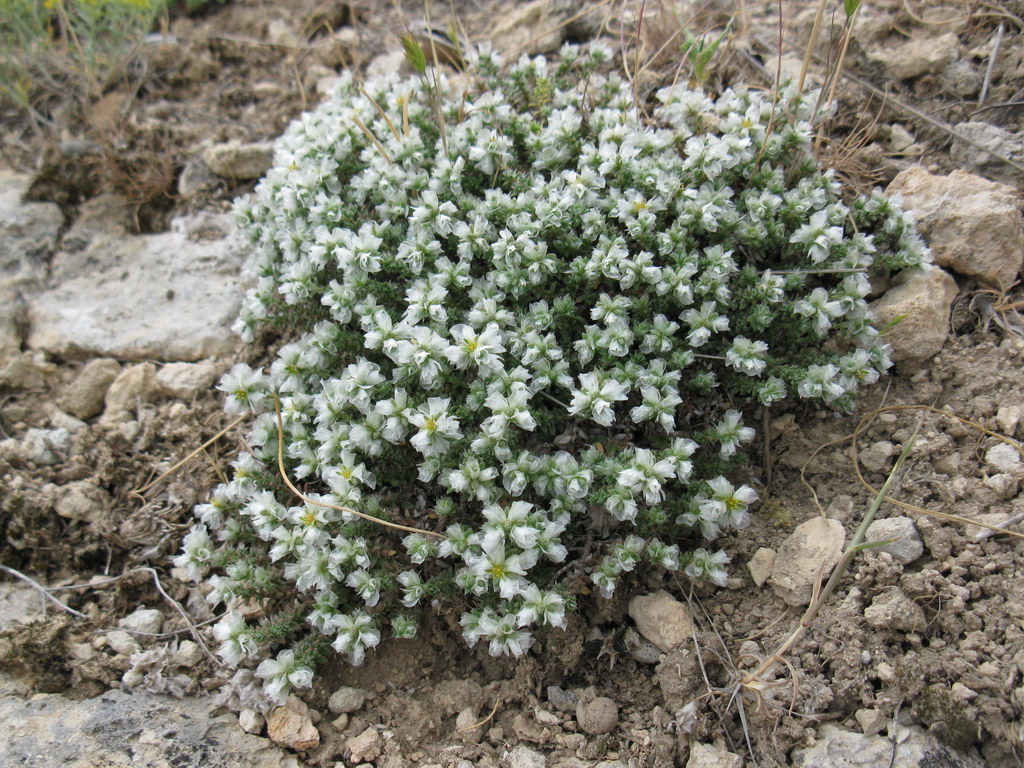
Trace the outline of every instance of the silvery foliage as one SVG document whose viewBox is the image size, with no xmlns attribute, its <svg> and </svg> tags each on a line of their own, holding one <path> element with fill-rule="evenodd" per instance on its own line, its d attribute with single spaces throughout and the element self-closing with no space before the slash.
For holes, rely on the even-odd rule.
<svg viewBox="0 0 1024 768">
<path fill-rule="evenodd" d="M 755 435 L 742 421 L 741 406 L 799 398 L 843 409 L 891 363 L 866 308 L 870 274 L 927 265 L 928 255 L 899 206 L 877 194 L 845 204 L 835 175 L 819 170 L 810 152 L 810 97 L 727 90 L 718 99 L 678 86 L 661 90 L 651 117 L 640 117 L 631 90 L 619 76 L 597 74 L 610 55 L 596 44 L 585 53 L 566 46 L 557 65 L 525 58 L 503 73 L 493 53 L 481 53 L 467 91 L 440 81 L 447 152 L 421 82 L 390 77 L 361 86 L 345 74 L 327 102 L 292 125 L 276 145 L 275 167 L 237 210 L 255 249 L 247 270 L 254 282 L 236 328 L 249 342 L 267 325 L 305 330 L 264 372 L 239 364 L 221 381 L 230 413 L 254 413 L 248 453 L 236 460 L 234 477 L 202 505 L 177 563 L 198 580 L 213 570 L 211 600 L 231 609 L 216 631 L 223 658 L 235 667 L 297 637 L 296 622 L 260 627 L 237 610 L 248 598 L 290 594 L 288 609 L 357 665 L 384 634 L 414 636 L 417 608 L 458 594 L 465 640 L 499 654 L 524 654 L 537 627 L 562 627 L 581 573 L 608 597 L 622 576 L 644 562 L 721 585 L 727 556 L 694 545 L 745 525 L 757 492 L 723 477 Z M 395 532 L 288 494 L 276 474 L 277 436 L 272 392 L 280 396 L 287 470 L 312 498 L 442 532 L 443 538 Z M 310 682 L 312 653 L 301 642 L 260 663 L 256 673 L 276 700 Z M 416 513 L 410 502 L 420 494 L 428 511 Z"/>
</svg>

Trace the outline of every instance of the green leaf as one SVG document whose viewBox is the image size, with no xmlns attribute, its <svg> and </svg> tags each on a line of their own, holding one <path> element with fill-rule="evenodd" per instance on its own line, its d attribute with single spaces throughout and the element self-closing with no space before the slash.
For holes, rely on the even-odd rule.
<svg viewBox="0 0 1024 768">
<path fill-rule="evenodd" d="M 426 70 L 426 55 L 419 43 L 411 34 L 405 34 L 400 38 L 408 61 L 412 67 L 418 74 L 423 75 Z"/>
<path fill-rule="evenodd" d="M 851 17 L 855 13 L 858 8 L 860 4 L 860 0 L 844 0 L 843 4 L 845 13 L 847 17 Z"/>
</svg>

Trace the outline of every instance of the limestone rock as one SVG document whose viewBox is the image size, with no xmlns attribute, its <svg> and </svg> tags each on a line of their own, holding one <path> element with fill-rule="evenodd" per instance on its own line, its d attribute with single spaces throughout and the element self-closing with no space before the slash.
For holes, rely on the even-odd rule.
<svg viewBox="0 0 1024 768">
<path fill-rule="evenodd" d="M 7 695 L 0 696 L 0 720 L 4 725 L 4 736 L 0 741 L 0 766 L 72 766 L 79 768 L 198 766 L 205 768 L 300 768 L 297 760 L 266 740 L 243 732 L 231 715 L 212 716 L 217 706 L 210 699 L 190 697 L 182 700 L 138 690 L 111 690 L 96 698 L 73 701 L 59 695 L 38 695 L 29 700 Z"/>
<path fill-rule="evenodd" d="M 64 224 L 63 216 L 58 205 L 48 202 L 24 202 L 23 198 L 32 181 L 31 176 L 0 170 L 0 287 L 31 286 L 40 284 L 46 277 L 46 259 L 56 244 L 59 233 Z"/>
<path fill-rule="evenodd" d="M 891 762 L 893 751 L 893 740 L 883 734 L 868 736 L 843 729 L 832 724 L 823 724 L 813 747 L 795 749 L 791 757 L 792 768 L 873 768 L 877 766 L 891 766 L 895 768 L 927 768 L 931 766 L 947 766 L 951 768 L 984 768 L 982 762 L 949 749 L 917 727 L 907 728 L 900 726 L 896 734 L 897 747 L 895 760 Z"/>
<path fill-rule="evenodd" d="M 310 718 L 310 712 L 308 706 L 294 695 L 289 695 L 285 705 L 273 709 L 267 717 L 267 729 L 270 740 L 274 742 L 298 751 L 307 751 L 319 745 L 320 741 L 320 735 Z"/>
<path fill-rule="evenodd" d="M 858 451 L 859 462 L 867 469 L 874 472 L 883 472 L 889 469 L 892 459 L 898 452 L 893 444 L 888 441 L 878 441 Z"/>
<path fill-rule="evenodd" d="M 827 580 L 832 568 L 838 563 L 842 553 L 845 535 L 842 523 L 817 516 L 797 526 L 778 551 L 769 582 L 778 596 L 790 605 L 801 606 L 809 603 L 815 583 L 821 578 Z"/>
<path fill-rule="evenodd" d="M 29 301 L 27 344 L 30 348 L 47 350 L 62 356 L 102 356 L 128 360 L 191 361 L 228 355 L 240 344 L 230 331 L 243 295 L 239 275 L 244 254 L 240 237 L 224 235 L 234 227 L 226 216 L 213 220 L 208 216 L 177 219 L 169 232 L 131 237 L 109 230 L 84 234 L 81 250 L 57 253 L 54 268 L 64 275 L 59 284 Z"/>
<path fill-rule="evenodd" d="M 95 522 L 100 518 L 104 510 L 109 509 L 112 503 L 109 493 L 88 480 L 74 482 L 60 489 L 61 495 L 57 502 L 55 507 L 57 514 L 64 518 L 86 522 Z"/>
<path fill-rule="evenodd" d="M 26 303 L 17 290 L 0 288 L 0 365 L 20 352 L 27 320 Z"/>
<path fill-rule="evenodd" d="M 58 405 L 64 410 L 77 418 L 85 420 L 97 415 L 102 411 L 108 389 L 121 371 L 120 363 L 110 358 L 93 359 L 83 368 L 57 401 Z"/>
<path fill-rule="evenodd" d="M 1024 415 L 1024 408 L 1018 405 L 1004 405 L 999 407 L 996 414 L 996 421 L 1002 431 L 1006 436 L 1013 437 L 1021 420 Z"/>
<path fill-rule="evenodd" d="M 561 0 L 533 0 L 524 4 L 513 6 L 496 23 L 491 32 L 491 40 L 497 50 L 514 58 L 523 53 L 534 55 L 554 52 L 561 46 L 567 32 L 564 22 L 571 14 L 569 10 L 575 10 L 575 3 L 567 3 Z"/>
<path fill-rule="evenodd" d="M 0 369 L 0 389 L 21 390 L 42 389 L 56 372 L 56 366 L 46 361 L 44 354 L 39 352 L 24 352 L 7 361 Z"/>
<path fill-rule="evenodd" d="M 884 44 L 872 50 L 868 57 L 881 64 L 889 77 L 898 80 L 907 80 L 929 73 L 938 74 L 953 58 L 958 46 L 956 34 L 949 33 L 935 38 L 912 39 L 898 45 Z"/>
<path fill-rule="evenodd" d="M 582 698 L 576 706 L 576 717 L 581 729 L 586 733 L 592 735 L 598 735 L 612 732 L 618 724 L 619 718 L 619 712 L 617 704 L 611 699 L 601 696 L 596 696 L 592 698 Z"/>
<path fill-rule="evenodd" d="M 547 763 L 544 755 L 530 748 L 523 745 L 518 745 L 509 751 L 506 756 L 509 768 L 546 768 Z"/>
<path fill-rule="evenodd" d="M 716 746 L 698 743 L 693 743 L 690 748 L 690 756 L 685 768 L 743 768 L 743 759 L 738 755 Z"/>
<path fill-rule="evenodd" d="M 340 688 L 332 694 L 327 705 L 329 709 L 333 714 L 352 713 L 362 708 L 366 700 L 367 696 L 366 692 L 360 689 L 346 686 Z"/>
<path fill-rule="evenodd" d="M 923 555 L 924 546 L 913 520 L 905 516 L 899 516 L 880 520 L 873 521 L 866 531 L 865 542 L 891 540 L 892 543 L 870 550 L 889 553 L 894 558 L 904 564 L 909 564 Z"/>
<path fill-rule="evenodd" d="M 998 472 L 1012 474 L 1018 472 L 1021 468 L 1021 456 L 1019 451 L 1014 446 L 1001 442 L 986 451 L 985 458 L 986 465 L 992 470 Z"/>
<path fill-rule="evenodd" d="M 1024 235 L 1021 230 L 1020 201 L 1014 189 L 958 169 L 948 175 L 934 175 L 915 165 L 900 173 L 887 188 L 888 195 L 901 194 L 904 208 L 912 213 L 920 232 L 930 245 L 935 263 L 997 288 L 1007 288 L 1016 278 L 1024 261 Z"/>
<path fill-rule="evenodd" d="M 368 727 L 358 735 L 348 739 L 345 744 L 351 755 L 351 762 L 355 764 L 374 760 L 381 754 L 382 746 L 382 740 L 380 735 L 373 727 Z"/>
<path fill-rule="evenodd" d="M 1011 132 L 1001 127 L 983 121 L 971 121 L 955 125 L 955 131 L 959 136 L 953 140 L 950 150 L 950 155 L 954 162 L 967 167 L 992 180 L 1017 189 L 1024 189 L 1024 171 L 1003 162 L 984 149 L 987 148 L 1024 165 L 1024 136 L 1019 132 Z"/>
<path fill-rule="evenodd" d="M 203 159 L 208 167 L 216 174 L 222 177 L 243 180 L 249 180 L 261 178 L 271 166 L 273 159 L 272 145 L 268 143 L 243 143 L 234 141 L 209 147 L 204 153 Z"/>
<path fill-rule="evenodd" d="M 156 390 L 155 381 L 155 367 L 150 363 L 141 363 L 123 370 L 111 384 L 106 393 L 104 415 L 104 419 L 116 419 L 135 412 L 139 403 L 151 400 Z"/>
<path fill-rule="evenodd" d="M 118 626 L 127 630 L 150 634 L 159 634 L 163 628 L 164 616 L 158 609 L 148 609 L 143 607 L 124 617 L 118 621 Z"/>
<path fill-rule="evenodd" d="M 548 702 L 556 709 L 563 712 L 574 712 L 580 698 L 574 693 L 563 689 L 558 686 L 551 685 L 547 687 L 546 692 Z"/>
<path fill-rule="evenodd" d="M 957 292 L 956 282 L 944 271 L 934 267 L 926 271 L 908 271 L 901 274 L 902 281 L 891 288 L 879 299 L 869 306 L 876 320 L 876 326 L 884 327 L 902 317 L 884 338 L 892 347 L 891 357 L 895 361 L 925 361 L 940 351 L 948 335 L 948 321 L 950 309 Z"/>
<path fill-rule="evenodd" d="M 688 609 L 663 589 L 650 594 L 634 597 L 629 604 L 628 612 L 636 623 L 638 632 L 667 654 L 680 646 L 692 636 L 693 624 Z"/>
<path fill-rule="evenodd" d="M 266 721 L 263 715 L 256 710 L 247 708 L 241 710 L 238 715 L 239 723 L 243 730 L 247 733 L 259 735 L 261 733 Z"/>
<path fill-rule="evenodd" d="M 141 651 L 141 645 L 130 633 L 124 630 L 114 630 L 105 634 L 107 645 L 117 653 L 128 656 Z"/>
<path fill-rule="evenodd" d="M 897 587 L 890 587 L 875 598 L 870 606 L 866 608 L 864 612 L 865 618 L 870 625 L 879 629 L 892 629 L 905 632 L 920 631 L 926 626 L 926 619 L 922 608 Z"/>
<path fill-rule="evenodd" d="M 632 627 L 627 627 L 621 638 L 626 651 L 632 659 L 643 664 L 655 664 L 659 662 L 662 652 L 654 643 L 643 637 Z"/>
<path fill-rule="evenodd" d="M 767 580 L 772 572 L 776 557 L 776 552 L 769 548 L 761 547 L 754 554 L 748 562 L 748 569 L 756 586 L 761 587 Z"/>
<path fill-rule="evenodd" d="M 68 430 L 63 428 L 51 429 L 29 428 L 18 446 L 18 457 L 38 466 L 50 466 L 62 463 L 71 455 L 71 436 Z"/>
<path fill-rule="evenodd" d="M 156 374 L 156 381 L 164 394 L 189 402 L 203 392 L 211 388 L 223 371 L 223 366 L 213 361 L 206 360 L 193 363 L 182 362 L 165 364 Z"/>
</svg>

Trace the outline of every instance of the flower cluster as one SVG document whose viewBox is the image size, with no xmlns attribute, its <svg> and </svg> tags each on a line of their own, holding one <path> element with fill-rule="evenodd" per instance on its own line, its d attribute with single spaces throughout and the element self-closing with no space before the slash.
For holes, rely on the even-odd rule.
<svg viewBox="0 0 1024 768">
<path fill-rule="evenodd" d="M 566 46 L 556 63 L 525 59 L 503 72 L 495 54 L 481 53 L 469 89 L 452 89 L 439 77 L 439 112 L 417 82 L 389 78 L 361 86 L 345 75 L 328 102 L 290 127 L 276 146 L 276 166 L 237 210 L 255 249 L 248 268 L 254 281 L 236 328 L 247 341 L 268 326 L 302 331 L 264 372 L 238 364 L 222 381 L 229 411 L 255 415 L 248 442 L 254 452 L 237 458 L 234 477 L 201 506 L 178 563 L 197 578 L 214 569 L 212 602 L 264 601 L 278 610 L 258 625 L 231 611 L 216 631 L 224 660 L 236 665 L 274 644 L 298 643 L 256 669 L 273 696 L 307 683 L 317 649 L 329 643 L 357 665 L 385 634 L 412 637 L 420 608 L 470 603 L 459 619 L 468 644 L 484 641 L 492 654 L 523 654 L 539 628 L 564 626 L 581 574 L 609 596 L 625 574 L 645 564 L 721 585 L 727 556 L 695 547 L 729 529 L 743 529 L 757 493 L 726 478 L 755 434 L 743 422 L 742 407 L 796 397 L 843 409 L 890 364 L 866 305 L 871 273 L 922 266 L 928 255 L 896 205 L 879 196 L 845 204 L 836 177 L 818 168 L 810 152 L 809 101 L 787 91 L 776 102 L 755 92 L 727 91 L 717 99 L 677 86 L 661 91 L 651 119 L 642 119 L 625 81 L 598 73 L 610 54 L 596 44 L 585 52 Z M 290 477 L 305 484 L 304 499 L 289 494 L 276 471 L 279 450 Z M 422 531 L 399 535 L 352 514 L 351 510 Z"/>
</svg>

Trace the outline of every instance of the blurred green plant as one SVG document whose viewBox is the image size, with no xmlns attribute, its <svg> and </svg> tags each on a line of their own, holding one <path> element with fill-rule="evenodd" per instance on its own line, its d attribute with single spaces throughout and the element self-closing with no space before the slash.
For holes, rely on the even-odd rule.
<svg viewBox="0 0 1024 768">
<path fill-rule="evenodd" d="M 711 34 L 696 36 L 686 29 L 686 41 L 680 48 L 689 61 L 693 70 L 691 81 L 691 86 L 703 88 L 711 74 L 711 61 L 721 44 L 727 39 L 732 27 L 731 20 L 717 38 L 711 39 Z"/>
<path fill-rule="evenodd" d="M 97 100 L 124 71 L 144 36 L 167 8 L 167 0 L 0 0 L 0 101 L 28 113 L 37 124 L 44 118 L 36 107 L 38 99 L 48 93 L 74 98 L 86 103 Z"/>
</svg>

